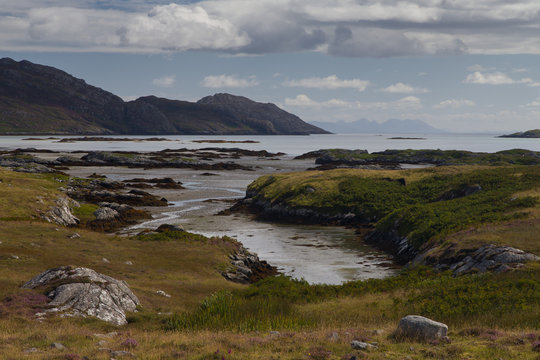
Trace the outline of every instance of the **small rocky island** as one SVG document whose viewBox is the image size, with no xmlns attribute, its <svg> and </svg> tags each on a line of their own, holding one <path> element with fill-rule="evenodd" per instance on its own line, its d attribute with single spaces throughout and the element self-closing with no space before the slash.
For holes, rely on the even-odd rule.
<svg viewBox="0 0 540 360">
<path fill-rule="evenodd" d="M 534 130 L 530 130 L 522 132 L 518 132 L 499 136 L 501 138 L 540 138 L 540 129 L 532 129 Z"/>
</svg>

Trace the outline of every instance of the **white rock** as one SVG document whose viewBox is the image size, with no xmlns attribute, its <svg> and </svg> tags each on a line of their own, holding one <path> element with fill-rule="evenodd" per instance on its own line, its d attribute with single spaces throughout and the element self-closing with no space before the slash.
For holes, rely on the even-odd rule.
<svg viewBox="0 0 540 360">
<path fill-rule="evenodd" d="M 398 325 L 397 332 L 402 336 L 425 340 L 431 340 L 447 336 L 448 326 L 442 323 L 417 315 L 408 315 L 401 319 Z"/>
</svg>

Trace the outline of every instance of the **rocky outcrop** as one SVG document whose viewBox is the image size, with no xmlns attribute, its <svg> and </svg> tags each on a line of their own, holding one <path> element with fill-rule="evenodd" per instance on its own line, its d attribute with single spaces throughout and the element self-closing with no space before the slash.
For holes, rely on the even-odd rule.
<svg viewBox="0 0 540 360">
<path fill-rule="evenodd" d="M 189 168 L 201 170 L 235 170 L 240 169 L 247 170 L 251 170 L 251 168 L 232 162 L 220 162 L 212 163 L 196 160 L 182 156 L 183 151 L 176 152 L 171 150 L 154 153 L 118 152 L 110 152 L 96 151 L 90 152 L 79 159 L 69 156 L 63 156 L 56 159 L 57 163 L 63 166 L 125 166 L 135 168 Z"/>
<path fill-rule="evenodd" d="M 136 209 L 129 205 L 123 204 L 104 202 L 97 204 L 101 207 L 94 212 L 95 219 L 87 222 L 86 227 L 95 231 L 110 232 L 122 227 L 129 225 L 134 224 L 139 220 L 151 218 L 151 215 L 148 211 Z"/>
<path fill-rule="evenodd" d="M 5 167 L 11 170 L 19 172 L 34 173 L 49 173 L 56 172 L 51 166 L 56 163 L 44 160 L 43 160 L 27 154 L 23 154 L 22 152 L 18 151 L 14 151 L 4 155 L 0 155 L 0 166 Z"/>
<path fill-rule="evenodd" d="M 73 215 L 71 206 L 80 206 L 77 202 L 67 197 L 59 197 L 55 202 L 55 206 L 51 207 L 49 211 L 43 215 L 43 218 L 49 222 L 55 223 L 59 225 L 68 226 L 75 226 L 81 223 L 79 219 Z"/>
<path fill-rule="evenodd" d="M 221 274 L 228 280 L 243 284 L 250 284 L 268 276 L 273 276 L 279 274 L 276 268 L 270 265 L 265 260 L 260 260 L 256 254 L 250 252 L 241 245 L 240 248 L 234 253 L 229 255 L 229 259 L 231 260 L 231 266 Z"/>
<path fill-rule="evenodd" d="M 256 194 L 248 192 L 245 198 L 237 202 L 234 206 L 227 210 L 219 214 L 225 215 L 237 211 L 247 212 L 256 214 L 258 218 L 280 221 L 290 223 L 319 224 L 342 225 L 347 225 L 356 224 L 365 221 L 355 213 L 347 213 L 327 214 L 308 207 L 291 207 L 285 204 L 277 203 L 272 203 L 261 198 L 257 198 Z"/>
<path fill-rule="evenodd" d="M 486 244 L 477 249 L 470 251 L 470 255 L 461 254 L 461 256 L 447 258 L 443 255 L 436 260 L 422 254 L 419 258 L 414 260 L 413 263 L 433 263 L 437 269 L 444 270 L 450 270 L 456 275 L 461 275 L 471 273 L 482 273 L 487 271 L 504 272 L 522 267 L 526 263 L 540 260 L 539 256 L 508 246 L 499 246 L 491 244 Z"/>
<path fill-rule="evenodd" d="M 400 235 L 396 229 L 393 229 L 382 231 L 375 229 L 367 234 L 364 238 L 364 241 L 381 249 L 394 256 L 395 261 L 400 264 L 405 264 L 414 259 L 418 254 L 418 249 L 410 244 L 407 237 Z"/>
<path fill-rule="evenodd" d="M 297 159 L 315 158 L 316 163 L 327 167 L 331 165 L 335 166 L 364 167 L 368 165 L 376 165 L 382 167 L 400 169 L 400 164 L 431 165 L 439 166 L 446 165 L 493 165 L 516 164 L 531 165 L 540 164 L 540 152 L 518 149 L 507 150 L 494 153 L 486 153 L 456 150 L 443 150 L 433 149 L 413 150 L 409 149 L 405 150 L 394 150 L 394 149 L 368 153 L 364 150 L 330 149 L 323 149 L 304 154 L 297 157 Z"/>
<path fill-rule="evenodd" d="M 434 340 L 447 336 L 448 326 L 442 323 L 417 315 L 409 315 L 404 317 L 400 320 L 396 331 L 396 335 L 406 338 L 411 339 L 427 341 Z"/>
<path fill-rule="evenodd" d="M 156 196 L 141 190 L 132 190 L 127 193 L 116 192 L 105 189 L 98 185 L 97 187 L 93 181 L 89 185 L 79 184 L 74 186 L 70 186 L 67 190 L 68 195 L 76 199 L 91 203 L 99 203 L 103 202 L 124 204 L 132 206 L 167 206 L 168 204 L 167 200 Z"/>
<path fill-rule="evenodd" d="M 61 316 L 91 316 L 116 325 L 123 325 L 127 323 L 126 312 L 133 312 L 140 303 L 138 299 L 129 288 L 126 282 L 98 273 L 91 269 L 80 267 L 73 267 L 65 266 L 48 270 L 38 275 L 23 285 L 23 288 L 40 290 L 45 292 L 49 299 L 47 313 L 61 313 Z"/>
</svg>

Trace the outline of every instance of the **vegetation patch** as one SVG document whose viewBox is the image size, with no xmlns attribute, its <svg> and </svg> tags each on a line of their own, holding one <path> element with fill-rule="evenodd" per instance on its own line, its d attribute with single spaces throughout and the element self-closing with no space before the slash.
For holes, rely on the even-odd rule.
<svg viewBox="0 0 540 360">
<path fill-rule="evenodd" d="M 472 226 L 528 217 L 538 204 L 537 190 L 540 183 L 540 166 L 460 167 L 447 167 L 400 171 L 388 171 L 344 169 L 283 174 L 261 177 L 249 186 L 248 192 L 254 200 L 273 205 L 278 204 L 291 208 L 309 208 L 329 217 L 338 214 L 353 213 L 358 223 L 373 223 L 378 231 L 397 231 L 400 236 L 407 237 L 409 244 L 417 248 L 430 241 Z"/>
</svg>

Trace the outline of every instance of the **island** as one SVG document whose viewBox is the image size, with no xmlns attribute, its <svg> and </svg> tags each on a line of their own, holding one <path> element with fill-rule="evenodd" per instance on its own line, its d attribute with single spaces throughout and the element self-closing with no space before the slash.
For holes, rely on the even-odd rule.
<svg viewBox="0 0 540 360">
<path fill-rule="evenodd" d="M 534 130 L 530 130 L 523 132 L 518 132 L 510 134 L 502 135 L 498 136 L 501 138 L 540 138 L 540 129 L 532 129 Z"/>
</svg>

